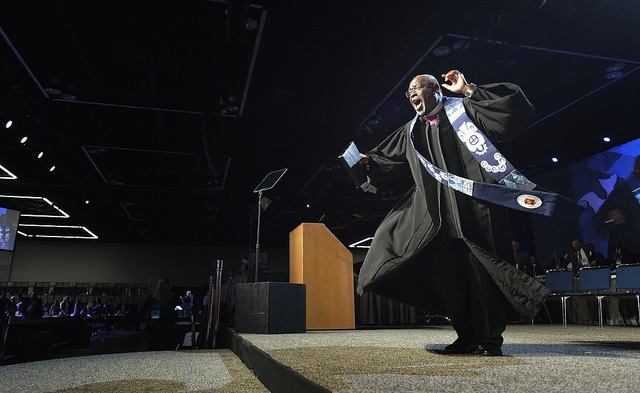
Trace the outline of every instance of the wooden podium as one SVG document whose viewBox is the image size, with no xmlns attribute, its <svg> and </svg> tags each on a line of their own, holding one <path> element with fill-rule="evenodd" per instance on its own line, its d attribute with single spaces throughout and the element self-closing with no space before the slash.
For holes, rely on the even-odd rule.
<svg viewBox="0 0 640 393">
<path fill-rule="evenodd" d="M 351 253 L 322 223 L 303 223 L 290 233 L 290 283 L 306 284 L 306 330 L 342 329 L 355 329 L 355 324 L 353 273 L 353 257 Z"/>
</svg>

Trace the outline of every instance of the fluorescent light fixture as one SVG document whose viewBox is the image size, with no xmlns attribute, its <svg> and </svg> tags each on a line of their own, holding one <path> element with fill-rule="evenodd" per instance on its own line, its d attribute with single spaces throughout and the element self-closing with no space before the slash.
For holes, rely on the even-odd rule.
<svg viewBox="0 0 640 393">
<path fill-rule="evenodd" d="M 0 166 L 0 179 L 5 180 L 13 180 L 17 179 L 17 176 L 12 173 L 7 169 L 1 165 Z"/>
<path fill-rule="evenodd" d="M 19 224 L 19 228 L 22 228 L 24 231 L 17 231 L 25 236 L 33 238 L 50 238 L 73 239 L 98 239 L 98 236 L 92 232 L 87 228 L 83 226 L 63 225 L 54 225 L 32 224 Z M 41 228 L 58 229 L 63 230 L 60 232 L 66 232 L 79 231 L 80 235 L 62 234 L 40 234 L 30 233 L 24 228 Z"/>
<path fill-rule="evenodd" d="M 21 215 L 23 217 L 28 217 L 51 218 L 69 218 L 70 216 L 65 212 L 61 209 L 54 205 L 51 201 L 44 197 L 31 196 L 11 195 L 0 195 L 0 198 L 17 199 L 24 199 L 41 201 L 49 205 L 55 212 L 60 214 L 32 214 L 23 212 Z M 24 212 L 24 209 L 20 210 Z"/>
<path fill-rule="evenodd" d="M 356 242 L 349 245 L 349 248 L 370 248 L 370 244 L 364 244 L 362 243 L 366 243 L 373 239 L 373 237 L 368 237 Z"/>
</svg>

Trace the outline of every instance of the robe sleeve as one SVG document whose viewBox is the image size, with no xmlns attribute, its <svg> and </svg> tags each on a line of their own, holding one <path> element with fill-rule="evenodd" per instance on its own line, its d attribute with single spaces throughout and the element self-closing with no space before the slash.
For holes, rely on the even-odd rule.
<svg viewBox="0 0 640 393">
<path fill-rule="evenodd" d="M 467 114 L 485 133 L 488 137 L 498 139 L 507 139 L 513 137 L 526 129 L 535 117 L 535 108 L 517 85 L 510 83 L 496 83 L 479 86 L 472 96 L 463 100 Z"/>
<path fill-rule="evenodd" d="M 377 146 L 367 153 L 370 159 L 369 163 L 368 182 L 362 188 L 364 191 L 376 193 L 378 188 L 383 188 L 392 181 L 404 178 L 410 179 L 410 169 L 408 164 L 406 155 L 407 149 L 407 141 L 406 130 L 409 126 L 403 126 L 395 131 Z"/>
</svg>

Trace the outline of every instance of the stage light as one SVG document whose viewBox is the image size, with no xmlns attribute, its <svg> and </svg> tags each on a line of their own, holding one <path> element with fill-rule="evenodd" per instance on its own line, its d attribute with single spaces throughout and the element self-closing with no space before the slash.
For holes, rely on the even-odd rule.
<svg viewBox="0 0 640 393">
<path fill-rule="evenodd" d="M 457 51 L 458 50 L 469 47 L 470 43 L 468 40 L 462 40 L 457 42 L 453 45 L 453 49 Z"/>
<path fill-rule="evenodd" d="M 9 180 L 13 180 L 17 179 L 17 176 L 12 173 L 7 169 L 1 165 L 0 166 L 0 179 Z"/>
<path fill-rule="evenodd" d="M 608 72 L 613 72 L 622 70 L 625 66 L 625 64 L 623 63 L 616 63 L 607 67 L 606 70 Z"/>
<path fill-rule="evenodd" d="M 54 165 L 50 167 L 49 171 L 52 172 L 56 169 L 56 166 Z"/>
<path fill-rule="evenodd" d="M 98 239 L 98 236 L 86 227 L 77 225 L 59 225 L 37 224 L 20 224 L 19 227 L 23 229 L 22 233 L 24 236 L 36 238 L 54 238 L 77 239 L 86 239 L 93 240 Z M 53 231 L 48 234 L 35 233 L 39 230 L 41 231 L 44 229 L 49 229 Z M 54 234 L 55 231 L 58 231 L 58 234 Z M 78 233 L 76 234 L 68 234 L 70 233 Z"/>
<path fill-rule="evenodd" d="M 69 101 L 76 101 L 77 99 L 77 97 L 75 95 L 67 93 L 63 93 L 60 97 L 61 99 Z"/>
<path fill-rule="evenodd" d="M 45 197 L 38 196 L 16 195 L 0 195 L 0 199 L 5 199 L 3 198 L 18 200 L 26 200 L 30 201 L 29 204 L 34 206 L 34 213 L 24 213 L 20 215 L 23 217 L 53 218 L 57 219 L 59 218 L 66 219 L 70 218 L 69 214 L 68 214 L 58 207 L 51 201 Z"/>
<path fill-rule="evenodd" d="M 62 91 L 56 88 L 48 87 L 46 89 L 45 87 L 46 94 L 47 92 L 50 96 L 54 96 L 56 97 L 62 95 Z"/>
<path fill-rule="evenodd" d="M 554 157 L 552 158 L 552 162 L 557 163 L 559 161 L 558 158 Z"/>
<path fill-rule="evenodd" d="M 40 159 L 44 156 L 44 152 L 40 151 L 37 155 L 37 158 Z"/>
<path fill-rule="evenodd" d="M 434 56 L 441 57 L 445 56 L 451 53 L 451 48 L 447 46 L 441 46 L 436 48 L 435 48 L 433 52 Z"/>
<path fill-rule="evenodd" d="M 240 107 L 237 103 L 238 99 L 235 95 L 231 94 L 224 98 L 220 97 L 218 101 L 220 105 L 220 109 L 218 110 L 218 114 L 225 116 L 238 116 L 240 113 Z"/>
<path fill-rule="evenodd" d="M 373 114 L 367 119 L 366 123 L 369 127 L 370 126 L 374 127 L 380 125 L 381 119 L 377 114 Z"/>
<path fill-rule="evenodd" d="M 606 72 L 605 79 L 611 80 L 616 79 L 624 75 L 624 72 L 622 71 L 625 67 L 625 63 L 616 63 L 611 65 L 606 68 Z"/>
<path fill-rule="evenodd" d="M 623 76 L 625 74 L 621 71 L 615 71 L 613 72 L 608 73 L 605 75 L 605 79 L 611 80 L 619 78 Z"/>
<path fill-rule="evenodd" d="M 7 129 L 11 127 L 13 122 L 11 121 L 13 120 L 8 120 L 5 124 L 5 128 Z"/>
<path fill-rule="evenodd" d="M 609 142 L 612 140 L 608 137 L 604 137 L 603 140 L 603 141 L 608 143 Z"/>
<path fill-rule="evenodd" d="M 27 142 L 28 138 L 27 136 L 23 136 L 20 141 L 21 144 L 25 144 Z"/>
<path fill-rule="evenodd" d="M 258 22 L 255 20 L 251 18 L 247 18 L 245 24 L 245 30 L 250 31 L 257 29 L 258 25 Z"/>
</svg>

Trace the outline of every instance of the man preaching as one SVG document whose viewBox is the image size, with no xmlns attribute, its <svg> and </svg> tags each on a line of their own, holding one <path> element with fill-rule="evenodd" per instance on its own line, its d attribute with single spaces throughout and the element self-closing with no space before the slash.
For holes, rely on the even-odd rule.
<svg viewBox="0 0 640 393">
<path fill-rule="evenodd" d="M 505 206 L 523 210 L 538 208 L 544 203 L 529 191 L 536 186 L 517 172 L 505 170 L 510 165 L 490 143 L 490 138 L 509 138 L 526 129 L 534 117 L 534 108 L 518 86 L 510 83 L 498 83 L 479 86 L 468 83 L 461 72 L 452 70 L 442 76 L 445 82 L 442 86 L 433 75 L 419 75 L 413 78 L 405 94 L 416 113 L 415 117 L 362 157 L 361 163 L 368 166 L 369 183 L 362 186 L 365 191 L 383 187 L 385 178 L 405 176 L 413 184 L 378 227 L 359 275 L 358 294 L 370 291 L 434 312 L 442 312 L 449 317 L 458 338 L 440 352 L 455 354 L 481 354 L 489 356 L 502 356 L 503 333 L 510 315 L 534 318 L 549 293 L 545 287 L 507 262 L 512 259 L 511 238 Z M 463 94 L 465 98 L 450 98 L 443 95 L 442 87 L 451 92 Z M 498 179 L 495 173 L 507 172 Z M 515 187 L 505 187 L 511 183 L 517 183 Z M 515 197 L 502 198 L 502 194 Z"/>
</svg>

